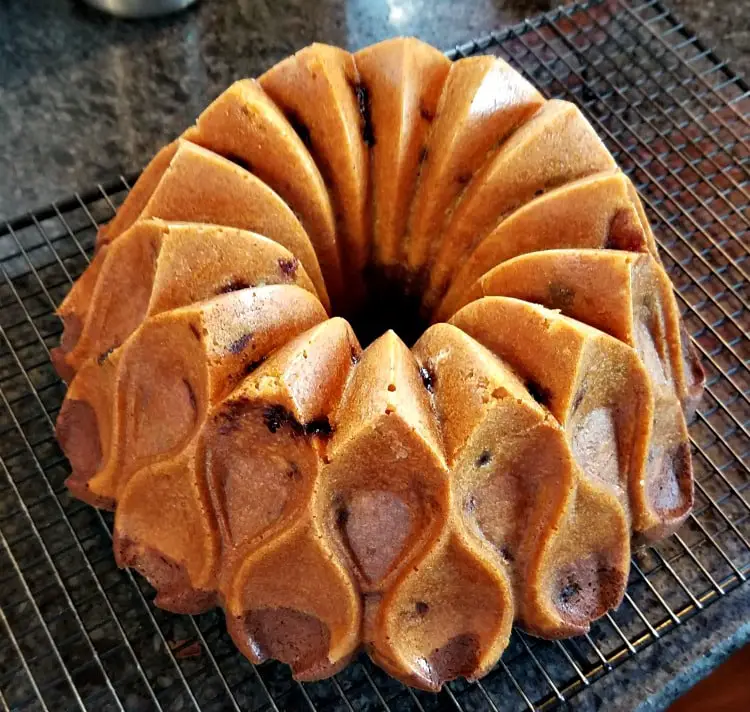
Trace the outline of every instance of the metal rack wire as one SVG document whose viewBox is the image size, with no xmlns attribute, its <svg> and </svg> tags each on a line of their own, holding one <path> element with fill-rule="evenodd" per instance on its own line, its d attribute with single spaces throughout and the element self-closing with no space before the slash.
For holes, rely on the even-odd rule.
<svg viewBox="0 0 750 712">
<path fill-rule="evenodd" d="M 572 697 L 623 661 L 747 581 L 750 565 L 749 447 L 750 409 L 750 338 L 748 232 L 750 213 L 750 89 L 656 0 L 631 5 L 622 0 L 570 5 L 450 51 L 453 58 L 488 51 L 505 57 L 550 95 L 574 100 L 584 109 L 622 166 L 633 178 L 643 196 L 690 332 L 696 340 L 708 374 L 707 393 L 691 430 L 696 480 L 696 509 L 681 531 L 659 546 L 635 553 L 626 601 L 581 638 L 551 644 L 516 632 L 500 664 L 480 683 L 453 682 L 438 696 L 406 689 L 362 657 L 331 680 L 310 684 L 295 683 L 281 664 L 250 665 L 232 646 L 218 612 L 195 617 L 170 615 L 152 606 L 150 586 L 138 576 L 116 569 L 111 552 L 111 517 L 72 499 L 62 485 L 69 468 L 54 440 L 53 424 L 65 391 L 49 364 L 49 349 L 57 343 L 61 329 L 53 310 L 88 263 L 97 227 L 108 220 L 129 190 L 130 176 L 0 225 L 0 662 L 0 710 L 319 710 L 548 709 Z"/>
</svg>

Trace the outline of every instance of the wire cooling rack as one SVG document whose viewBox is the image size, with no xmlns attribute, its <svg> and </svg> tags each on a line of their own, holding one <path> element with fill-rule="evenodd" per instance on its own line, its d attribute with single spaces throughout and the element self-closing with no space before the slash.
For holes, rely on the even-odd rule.
<svg viewBox="0 0 750 712">
<path fill-rule="evenodd" d="M 750 569 L 749 445 L 750 405 L 748 256 L 750 101 L 748 86 L 656 1 L 635 5 L 613 0 L 563 8 L 452 50 L 453 58 L 488 51 L 505 57 L 550 96 L 572 99 L 582 107 L 643 196 L 690 332 L 694 336 L 708 376 L 707 392 L 691 430 L 696 478 L 696 509 L 680 532 L 658 546 L 635 554 L 628 591 L 620 609 L 593 625 L 589 635 L 563 642 L 542 642 L 516 631 L 499 666 L 480 683 L 452 682 L 437 696 L 404 688 L 363 657 L 330 680 L 306 685 L 293 681 L 284 666 L 270 662 L 254 668 L 233 647 L 218 612 L 193 617 L 168 614 L 151 605 L 153 592 L 142 578 L 116 568 L 111 551 L 111 516 L 73 500 L 62 485 L 69 468 L 53 437 L 53 425 L 65 391 L 49 363 L 49 349 L 57 344 L 62 328 L 53 311 L 88 262 L 97 226 L 111 218 L 134 178 L 125 178 L 0 225 L 0 705 L 5 710 L 317 710 L 467 710 L 546 709 L 558 705 L 747 580 Z"/>
</svg>

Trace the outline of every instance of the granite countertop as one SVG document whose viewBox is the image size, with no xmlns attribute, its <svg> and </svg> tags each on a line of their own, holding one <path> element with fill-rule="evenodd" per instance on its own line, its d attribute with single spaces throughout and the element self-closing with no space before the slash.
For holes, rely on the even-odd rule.
<svg viewBox="0 0 750 712">
<path fill-rule="evenodd" d="M 210 100 L 236 78 L 256 75 L 280 59 L 317 39 L 354 49 L 396 34 L 413 34 L 439 47 L 447 48 L 556 5 L 548 0 L 389 0 L 203 0 L 185 13 L 157 21 L 125 22 L 107 17 L 75 0 L 28 0 L 0 3 L 0 220 L 10 218 L 120 174 L 139 171 L 160 146 L 183 130 Z M 750 17 L 742 3 L 726 3 L 715 0 L 672 0 L 678 13 L 735 64 L 734 68 L 747 76 L 750 65 Z"/>
<path fill-rule="evenodd" d="M 287 55 L 317 39 L 354 49 L 396 34 L 413 34 L 444 49 L 551 7 L 547 0 L 322 0 L 203 0 L 186 13 L 157 21 L 125 22 L 109 18 L 73 0 L 29 0 L 0 3 L 0 221 L 117 176 L 140 170 L 160 146 L 186 128 L 205 105 L 236 78 L 256 75 Z M 750 638 L 750 625 L 745 623 L 750 605 L 750 587 L 742 586 L 616 669 L 572 700 L 572 709 L 661 709 Z M 671 0 L 677 15 L 729 60 L 737 73 L 750 75 L 750 16 L 744 3 L 726 3 L 719 0 Z"/>
</svg>

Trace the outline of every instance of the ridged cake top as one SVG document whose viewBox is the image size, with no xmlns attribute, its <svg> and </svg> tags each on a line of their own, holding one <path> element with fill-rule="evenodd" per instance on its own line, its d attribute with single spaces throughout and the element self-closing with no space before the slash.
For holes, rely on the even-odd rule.
<svg viewBox="0 0 750 712">
<path fill-rule="evenodd" d="M 431 690 L 456 677 L 480 678 L 505 649 L 513 622 L 538 635 L 556 638 L 579 633 L 622 599 L 632 537 L 649 542 L 676 529 L 692 505 L 692 475 L 684 413 L 699 399 L 703 381 L 636 192 L 576 106 L 545 98 L 506 62 L 490 56 L 450 62 L 439 52 L 415 39 L 393 39 L 353 53 L 318 43 L 302 50 L 258 78 L 238 81 L 211 104 L 188 130 L 156 155 L 110 223 L 98 234 L 96 255 L 59 310 L 66 329 L 52 360 L 70 385 L 57 424 L 57 436 L 73 467 L 67 485 L 77 497 L 115 511 L 115 554 L 120 565 L 136 567 L 155 586 L 157 606 L 192 614 L 220 604 L 237 647 L 255 663 L 271 657 L 287 662 L 299 679 L 332 675 L 363 647 L 388 672 L 409 684 Z M 391 329 L 362 349 L 348 315 L 359 330 L 365 312 L 373 324 L 422 319 L 428 325 L 411 348 Z"/>
</svg>

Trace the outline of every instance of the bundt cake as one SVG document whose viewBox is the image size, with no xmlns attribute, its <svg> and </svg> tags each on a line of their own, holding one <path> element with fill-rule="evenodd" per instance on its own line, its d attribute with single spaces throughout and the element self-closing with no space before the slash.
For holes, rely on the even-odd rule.
<svg viewBox="0 0 750 712">
<path fill-rule="evenodd" d="M 393 39 L 354 53 L 316 43 L 252 80 L 239 80 L 209 106 L 190 129 L 156 154 L 111 222 L 99 231 L 94 259 L 59 308 L 65 331 L 52 361 L 70 385 L 57 422 L 57 437 L 73 468 L 66 484 L 78 498 L 115 512 L 114 547 L 118 564 L 138 569 L 156 588 L 156 604 L 174 612 L 197 613 L 220 604 L 237 647 L 254 663 L 271 657 L 287 663 L 300 680 L 331 676 L 362 648 L 393 677 L 431 691 L 457 676 L 479 678 L 492 668 L 507 645 L 512 623 L 547 639 L 578 634 L 623 599 L 632 545 L 664 538 L 681 524 L 693 505 L 692 473 L 686 421 L 700 398 L 704 379 L 637 193 L 575 105 L 545 98 L 503 60 L 485 56 L 452 62 L 416 39 Z M 414 334 L 384 329 L 362 350 L 363 314 L 400 323 L 409 315 Z"/>
</svg>

